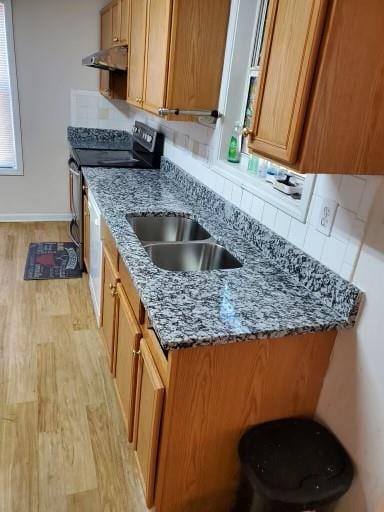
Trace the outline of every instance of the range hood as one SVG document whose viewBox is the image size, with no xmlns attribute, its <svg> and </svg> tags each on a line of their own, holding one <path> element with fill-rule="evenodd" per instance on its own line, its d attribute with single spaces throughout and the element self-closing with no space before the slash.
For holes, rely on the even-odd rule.
<svg viewBox="0 0 384 512">
<path fill-rule="evenodd" d="M 127 46 L 121 46 L 99 51 L 90 55 L 82 60 L 82 64 L 86 66 L 104 70 L 113 71 L 127 71 L 128 57 L 128 50 Z"/>
</svg>

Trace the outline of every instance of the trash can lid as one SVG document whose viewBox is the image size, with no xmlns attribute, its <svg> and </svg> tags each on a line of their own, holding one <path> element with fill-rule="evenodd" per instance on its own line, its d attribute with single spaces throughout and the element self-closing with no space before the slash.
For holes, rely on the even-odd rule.
<svg viewBox="0 0 384 512">
<path fill-rule="evenodd" d="M 248 476 L 256 487 L 259 492 L 270 499 L 280 500 L 284 503 L 291 503 L 320 504 L 338 498 L 348 490 L 353 478 L 353 468 L 349 457 L 342 445 L 330 431 L 318 423 L 308 419 L 290 418 L 257 425 L 244 434 L 239 445 L 239 456 Z"/>
</svg>

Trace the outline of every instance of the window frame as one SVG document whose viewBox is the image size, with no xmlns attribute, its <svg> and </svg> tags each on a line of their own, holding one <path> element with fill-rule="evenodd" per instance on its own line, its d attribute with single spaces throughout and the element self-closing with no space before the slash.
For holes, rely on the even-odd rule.
<svg viewBox="0 0 384 512">
<path fill-rule="evenodd" d="M 0 0 L 4 4 L 5 16 L 6 36 L 10 84 L 14 137 L 15 143 L 16 163 L 16 167 L 10 168 L 0 167 L 0 176 L 11 176 L 24 175 L 24 170 L 22 148 L 22 141 L 20 115 L 19 104 L 19 99 L 16 62 L 14 42 L 13 21 L 11 0 Z"/>
<path fill-rule="evenodd" d="M 296 174 L 304 178 L 304 182 L 302 196 L 300 202 L 276 190 L 263 179 L 250 175 L 247 170 L 249 158 L 248 154 L 242 152 L 240 164 L 232 164 L 226 159 L 230 137 L 234 126 L 237 121 L 244 122 L 249 88 L 249 80 L 252 64 L 254 45 L 257 29 L 257 22 L 262 2 L 253 0 L 231 0 L 231 10 L 223 71 L 223 78 L 219 102 L 219 111 L 225 115 L 218 120 L 213 140 L 214 146 L 211 163 L 213 170 L 227 179 L 291 216 L 304 223 L 307 218 L 316 178 L 313 174 Z M 248 57 L 240 60 L 238 55 L 245 55 Z M 287 168 L 293 174 L 295 172 Z"/>
</svg>

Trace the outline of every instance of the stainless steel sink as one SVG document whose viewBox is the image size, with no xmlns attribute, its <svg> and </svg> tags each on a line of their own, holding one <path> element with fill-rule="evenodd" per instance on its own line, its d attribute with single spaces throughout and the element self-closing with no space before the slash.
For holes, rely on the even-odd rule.
<svg viewBox="0 0 384 512">
<path fill-rule="evenodd" d="M 242 264 L 229 252 L 223 247 L 214 243 L 204 242 L 197 242 L 193 243 L 179 243 L 175 244 L 169 243 L 154 244 L 145 246 L 146 251 L 154 264 L 160 268 L 171 271 L 201 271 L 234 269 L 242 267 Z"/>
<path fill-rule="evenodd" d="M 144 242 L 175 242 L 199 240 L 208 240 L 211 236 L 197 221 L 183 216 L 152 216 L 154 215 L 146 216 L 127 215 L 126 217 L 140 241 Z"/>
</svg>

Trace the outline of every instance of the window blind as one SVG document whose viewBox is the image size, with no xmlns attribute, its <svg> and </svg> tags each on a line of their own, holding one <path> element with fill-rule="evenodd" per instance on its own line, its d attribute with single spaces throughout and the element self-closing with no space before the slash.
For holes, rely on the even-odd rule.
<svg viewBox="0 0 384 512">
<path fill-rule="evenodd" d="M 0 170 L 6 168 L 17 168 L 14 128 L 12 105 L 12 94 L 9 67 L 8 51 L 7 46 L 7 38 L 5 16 L 5 7 L 4 3 L 0 1 Z"/>
</svg>

